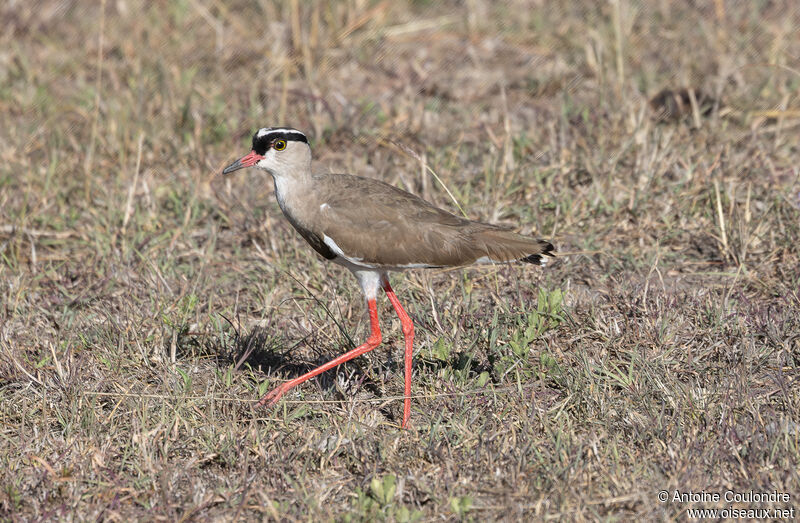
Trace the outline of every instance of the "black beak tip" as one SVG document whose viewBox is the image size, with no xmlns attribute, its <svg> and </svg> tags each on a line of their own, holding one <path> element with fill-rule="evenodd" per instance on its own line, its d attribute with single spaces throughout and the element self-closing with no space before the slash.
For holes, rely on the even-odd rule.
<svg viewBox="0 0 800 523">
<path fill-rule="evenodd" d="M 244 167 L 241 163 L 241 161 L 237 160 L 222 170 L 222 175 L 227 175 L 231 173 Z"/>
</svg>

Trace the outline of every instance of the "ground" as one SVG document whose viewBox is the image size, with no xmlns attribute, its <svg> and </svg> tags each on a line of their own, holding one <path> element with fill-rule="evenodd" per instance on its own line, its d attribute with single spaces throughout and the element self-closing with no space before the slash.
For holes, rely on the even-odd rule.
<svg viewBox="0 0 800 523">
<path fill-rule="evenodd" d="M 791 508 L 799 500 L 800 226 L 800 13 L 795 2 L 467 1 L 217 2 L 72 1 L 6 2 L 0 9 L 0 514 L 2 520 L 417 520 L 688 519 L 687 508 Z M 375 351 L 293 390 L 272 410 L 253 406 L 264 391 L 362 342 L 368 332 L 367 310 L 350 273 L 319 258 L 281 216 L 269 177 L 251 169 L 223 179 L 221 168 L 249 151 L 251 133 L 268 125 L 289 125 L 308 132 L 317 170 L 350 172 L 385 180 L 452 211 L 552 240 L 560 255 L 543 270 L 526 264 L 394 274 L 391 282 L 417 326 L 411 427 L 402 431 L 402 332 L 387 300 L 378 302 L 385 343 Z M 727 491 L 786 493 L 790 501 L 709 501 Z"/>
</svg>

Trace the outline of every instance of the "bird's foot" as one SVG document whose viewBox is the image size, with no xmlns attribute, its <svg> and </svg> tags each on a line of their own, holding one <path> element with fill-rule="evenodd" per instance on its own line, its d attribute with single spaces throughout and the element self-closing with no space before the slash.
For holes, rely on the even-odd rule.
<svg viewBox="0 0 800 523">
<path fill-rule="evenodd" d="M 270 391 L 261 398 L 257 404 L 257 407 L 261 407 L 266 406 L 270 407 L 275 405 L 281 398 L 291 387 L 286 387 L 287 383 L 285 383 Z"/>
</svg>

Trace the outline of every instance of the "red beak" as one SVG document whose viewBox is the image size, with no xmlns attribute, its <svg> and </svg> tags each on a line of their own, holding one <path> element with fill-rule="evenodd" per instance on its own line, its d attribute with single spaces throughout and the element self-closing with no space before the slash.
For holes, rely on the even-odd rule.
<svg viewBox="0 0 800 523">
<path fill-rule="evenodd" d="M 226 175 L 243 168 L 249 167 L 255 164 L 261 160 L 265 157 L 260 155 L 255 152 L 256 151 L 251 151 L 250 153 L 229 165 L 222 172 L 223 175 Z"/>
</svg>

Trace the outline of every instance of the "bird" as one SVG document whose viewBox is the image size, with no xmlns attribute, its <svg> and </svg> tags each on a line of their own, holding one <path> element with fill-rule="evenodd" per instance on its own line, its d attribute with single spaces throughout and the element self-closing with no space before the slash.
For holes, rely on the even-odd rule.
<svg viewBox="0 0 800 523">
<path fill-rule="evenodd" d="M 299 130 L 288 127 L 263 127 L 254 132 L 251 151 L 223 169 L 222 174 L 227 175 L 244 168 L 254 167 L 271 175 L 277 202 L 287 220 L 320 256 L 350 270 L 359 283 L 365 298 L 370 320 L 370 334 L 363 344 L 304 374 L 281 384 L 264 395 L 256 406 L 274 406 L 285 393 L 309 379 L 378 347 L 382 340 L 376 302 L 379 290 L 383 290 L 399 318 L 404 339 L 404 402 L 401 428 L 407 428 L 410 419 L 414 323 L 396 296 L 387 275 L 391 272 L 422 268 L 438 268 L 519 261 L 543 266 L 548 258 L 555 256 L 554 246 L 548 241 L 518 234 L 504 227 L 472 220 L 452 214 L 411 193 L 376 179 L 348 174 L 314 174 L 311 169 L 312 153 L 307 136 Z"/>
</svg>

